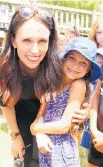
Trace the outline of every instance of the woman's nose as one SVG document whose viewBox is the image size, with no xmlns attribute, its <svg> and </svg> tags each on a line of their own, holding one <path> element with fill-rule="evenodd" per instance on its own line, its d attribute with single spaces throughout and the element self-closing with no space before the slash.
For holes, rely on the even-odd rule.
<svg viewBox="0 0 103 167">
<path fill-rule="evenodd" d="M 39 48 L 37 43 L 34 43 L 31 49 L 32 52 L 36 54 L 37 53 L 39 52 Z"/>
</svg>

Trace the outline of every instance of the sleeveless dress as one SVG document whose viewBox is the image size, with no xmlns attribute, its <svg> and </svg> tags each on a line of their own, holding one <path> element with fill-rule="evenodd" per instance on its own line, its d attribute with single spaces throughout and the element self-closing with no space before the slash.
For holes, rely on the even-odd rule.
<svg viewBox="0 0 103 167">
<path fill-rule="evenodd" d="M 80 167 L 80 165 L 79 154 L 77 141 L 72 137 L 70 133 L 66 133 L 68 134 L 60 134 L 62 135 L 56 134 L 48 134 L 48 135 L 53 143 L 53 148 L 51 153 L 43 154 L 39 152 L 39 163 L 40 167 Z M 65 90 L 65 91 L 56 97 L 56 102 L 53 101 L 55 100 L 51 100 L 48 104 L 47 109 L 45 115 L 45 122 L 51 122 L 55 121 L 60 120 L 66 107 L 68 101 L 69 95 L 69 90 Z"/>
</svg>

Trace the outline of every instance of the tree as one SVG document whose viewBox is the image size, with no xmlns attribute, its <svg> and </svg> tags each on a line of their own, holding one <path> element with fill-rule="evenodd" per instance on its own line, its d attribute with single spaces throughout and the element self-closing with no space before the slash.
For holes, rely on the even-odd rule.
<svg viewBox="0 0 103 167">
<path fill-rule="evenodd" d="M 103 0 L 41 0 L 42 3 L 50 4 L 62 6 L 73 8 L 81 9 L 90 10 L 94 10 L 101 11 L 100 5 L 103 3 Z"/>
</svg>

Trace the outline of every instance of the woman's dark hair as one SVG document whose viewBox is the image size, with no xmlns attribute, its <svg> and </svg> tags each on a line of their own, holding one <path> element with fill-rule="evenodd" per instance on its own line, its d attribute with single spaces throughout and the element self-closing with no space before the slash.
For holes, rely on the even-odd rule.
<svg viewBox="0 0 103 167">
<path fill-rule="evenodd" d="M 18 56 L 17 51 L 12 45 L 11 40 L 13 36 L 15 38 L 16 33 L 20 26 L 29 19 L 21 17 L 18 11 L 13 16 L 10 24 L 9 27 L 7 36 L 4 50 L 1 56 L 0 57 L 0 79 L 1 79 L 0 83 L 1 95 L 1 99 L 3 103 L 9 106 L 14 106 L 18 101 L 21 95 L 22 89 L 22 74 L 20 70 L 19 60 Z M 35 80 L 34 88 L 36 96 L 40 98 L 42 96 L 47 92 L 53 92 L 61 85 L 60 80 L 62 74 L 61 72 L 61 68 L 60 63 L 57 56 L 57 34 L 53 17 L 49 20 L 47 21 L 40 17 L 39 14 L 35 13 L 32 17 L 33 18 L 37 21 L 44 25 L 49 29 L 50 33 L 48 50 L 44 58 L 40 64 L 40 67 L 36 77 Z"/>
</svg>

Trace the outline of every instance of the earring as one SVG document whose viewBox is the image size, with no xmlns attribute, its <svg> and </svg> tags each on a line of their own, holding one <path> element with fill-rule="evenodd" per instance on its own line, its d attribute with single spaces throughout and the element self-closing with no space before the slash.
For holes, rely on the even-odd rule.
<svg viewBox="0 0 103 167">
<path fill-rule="evenodd" d="M 16 52 L 15 54 L 16 50 L 14 47 L 13 52 L 13 71 L 15 67 L 16 57 Z"/>
</svg>

